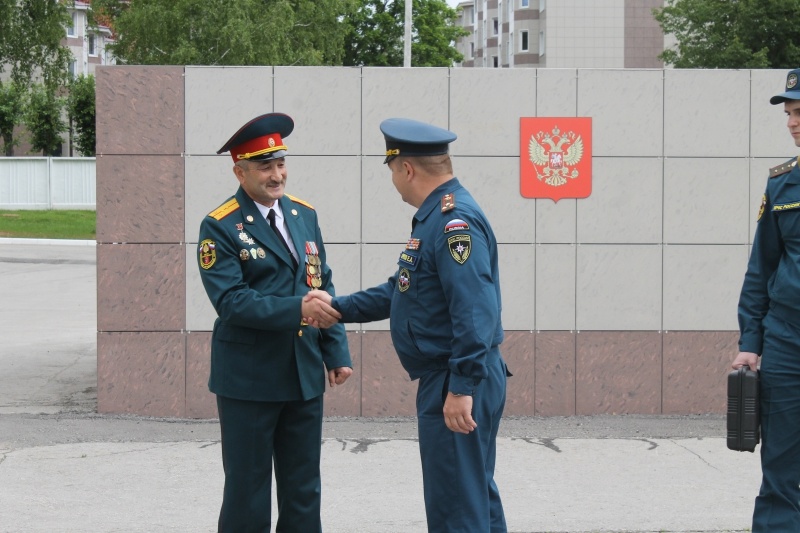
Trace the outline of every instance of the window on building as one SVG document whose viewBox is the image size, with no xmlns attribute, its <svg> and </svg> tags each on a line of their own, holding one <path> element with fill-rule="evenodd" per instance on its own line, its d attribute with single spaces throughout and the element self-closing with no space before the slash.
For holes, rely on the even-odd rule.
<svg viewBox="0 0 800 533">
<path fill-rule="evenodd" d="M 499 27 L 498 20 L 499 19 L 495 18 L 493 20 L 493 35 L 498 35 L 499 31 Z"/>
<path fill-rule="evenodd" d="M 526 30 L 520 30 L 520 50 L 523 51 L 529 51 L 528 31 Z"/>
<path fill-rule="evenodd" d="M 95 56 L 96 54 L 95 39 L 95 35 L 91 34 L 87 37 L 88 50 L 88 54 L 91 56 Z"/>
<path fill-rule="evenodd" d="M 71 78 L 76 78 L 77 76 L 77 61 L 73 60 L 74 61 L 70 61 L 68 68 L 69 74 Z"/>
<path fill-rule="evenodd" d="M 520 0 L 520 6 L 521 8 L 525 8 L 529 7 L 529 0 Z"/>
<path fill-rule="evenodd" d="M 498 56 L 494 56 L 492 57 L 493 63 L 493 68 L 497 68 L 499 67 L 499 63 Z"/>
<path fill-rule="evenodd" d="M 67 29 L 67 36 L 76 36 L 77 20 L 77 13 L 72 13 L 72 14 L 70 26 Z"/>
</svg>

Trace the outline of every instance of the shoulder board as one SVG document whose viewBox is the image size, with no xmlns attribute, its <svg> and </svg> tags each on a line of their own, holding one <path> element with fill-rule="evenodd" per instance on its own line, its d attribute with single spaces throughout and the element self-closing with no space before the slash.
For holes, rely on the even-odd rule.
<svg viewBox="0 0 800 533">
<path fill-rule="evenodd" d="M 217 220 L 221 220 L 235 211 L 239 209 L 239 205 L 236 199 L 234 198 L 223 204 L 213 211 L 207 215 Z"/>
<path fill-rule="evenodd" d="M 441 199 L 441 212 L 444 213 L 450 211 L 454 209 L 456 205 L 455 194 L 453 193 L 446 193 Z"/>
<path fill-rule="evenodd" d="M 771 168 L 770 170 L 769 177 L 772 178 L 782 175 L 792 170 L 796 166 L 800 156 L 799 157 L 786 162 Z"/>
<path fill-rule="evenodd" d="M 286 194 L 287 197 L 295 203 L 302 205 L 314 211 L 314 207 L 312 205 L 305 201 L 288 194 Z"/>
</svg>

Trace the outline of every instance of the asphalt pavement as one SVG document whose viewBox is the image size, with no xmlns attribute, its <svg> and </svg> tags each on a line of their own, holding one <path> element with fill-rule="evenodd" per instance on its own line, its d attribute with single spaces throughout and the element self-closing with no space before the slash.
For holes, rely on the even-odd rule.
<svg viewBox="0 0 800 533">
<path fill-rule="evenodd" d="M 0 239 L 0 520 L 0 533 L 215 532 L 223 482 L 217 421 L 102 415 L 96 414 L 96 267 L 94 242 Z M 633 416 L 506 418 L 501 425 L 496 473 L 510 533 L 559 532 L 749 532 L 753 502 L 761 480 L 757 454 L 732 452 L 726 448 L 724 416 Z M 323 530 L 327 533 L 421 533 L 426 531 L 415 418 L 327 418 L 322 449 L 323 491 Z"/>
</svg>

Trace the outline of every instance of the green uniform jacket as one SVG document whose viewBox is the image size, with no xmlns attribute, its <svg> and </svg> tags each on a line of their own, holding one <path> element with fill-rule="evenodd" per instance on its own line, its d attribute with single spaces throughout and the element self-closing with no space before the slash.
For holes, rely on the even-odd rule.
<svg viewBox="0 0 800 533">
<path fill-rule="evenodd" d="M 210 389 L 215 394 L 236 399 L 256 401 L 290 401 L 311 399 L 325 392 L 325 368 L 352 367 L 345 331 L 341 324 L 322 330 L 303 324 L 301 314 L 301 302 L 312 281 L 307 272 L 307 260 L 319 257 L 320 289 L 335 294 L 316 213 L 310 205 L 287 194 L 279 200 L 290 236 L 300 257 L 300 266 L 295 269 L 290 255 L 247 194 L 240 188 L 235 195 L 206 217 L 201 224 L 198 249 L 201 278 L 208 296 L 218 315 L 212 335 Z"/>
</svg>

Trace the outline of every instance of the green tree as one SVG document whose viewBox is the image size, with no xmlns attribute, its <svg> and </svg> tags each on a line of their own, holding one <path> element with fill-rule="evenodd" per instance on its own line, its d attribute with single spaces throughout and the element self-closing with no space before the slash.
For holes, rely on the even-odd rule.
<svg viewBox="0 0 800 533">
<path fill-rule="evenodd" d="M 5 156 L 10 157 L 14 155 L 14 147 L 19 143 L 13 138 L 14 127 L 22 123 L 26 101 L 26 88 L 19 84 L 12 81 L 8 81 L 4 83 L 0 81 L 0 136 L 2 139 L 4 148 L 3 151 Z"/>
<path fill-rule="evenodd" d="M 84 156 L 94 156 L 96 151 L 95 104 L 95 80 L 93 75 L 86 76 L 80 75 L 70 83 L 67 103 L 70 122 L 75 132 L 74 143 L 80 153 Z"/>
<path fill-rule="evenodd" d="M 223 65 L 329 65 L 341 64 L 345 30 L 339 19 L 346 14 L 355 0 L 139 0 L 130 3 L 115 0 L 93 0 L 92 7 L 94 20 L 107 20 L 117 35 L 117 42 L 109 47 L 120 63 L 132 64 Z"/>
<path fill-rule="evenodd" d="M 343 20 L 348 27 L 344 64 L 352 66 L 403 66 L 403 56 L 405 17 L 405 0 L 360 0 L 361 6 Z M 467 30 L 455 25 L 458 14 L 457 10 L 449 7 L 445 0 L 414 0 L 412 7 L 412 28 L 411 65 L 419 67 L 433 66 L 450 67 L 456 62 L 462 61 L 463 57 L 453 45 L 458 38 L 469 34 Z"/>
<path fill-rule="evenodd" d="M 31 142 L 33 149 L 37 151 L 41 150 L 44 155 L 59 155 L 62 142 L 62 134 L 67 131 L 67 126 L 62 117 L 62 112 L 65 106 L 64 98 L 56 96 L 54 92 L 44 85 L 36 84 L 31 88 L 28 107 L 25 114 L 25 123 L 31 135 Z"/>
<path fill-rule="evenodd" d="M 35 79 L 40 77 L 44 84 L 52 88 L 65 84 L 68 78 L 68 67 L 72 57 L 70 50 L 61 44 L 66 34 L 66 29 L 71 23 L 68 6 L 73 4 L 73 0 L 0 0 L 0 73 L 10 66 L 10 75 L 12 80 L 21 85 L 28 85 Z"/>
<path fill-rule="evenodd" d="M 665 34 L 672 34 L 677 42 L 676 47 L 665 51 L 659 56 L 665 63 L 680 68 L 796 68 L 800 63 L 800 27 L 796 22 L 800 16 L 800 0 L 668 0 L 664 8 L 654 10 L 654 15 Z"/>
</svg>

